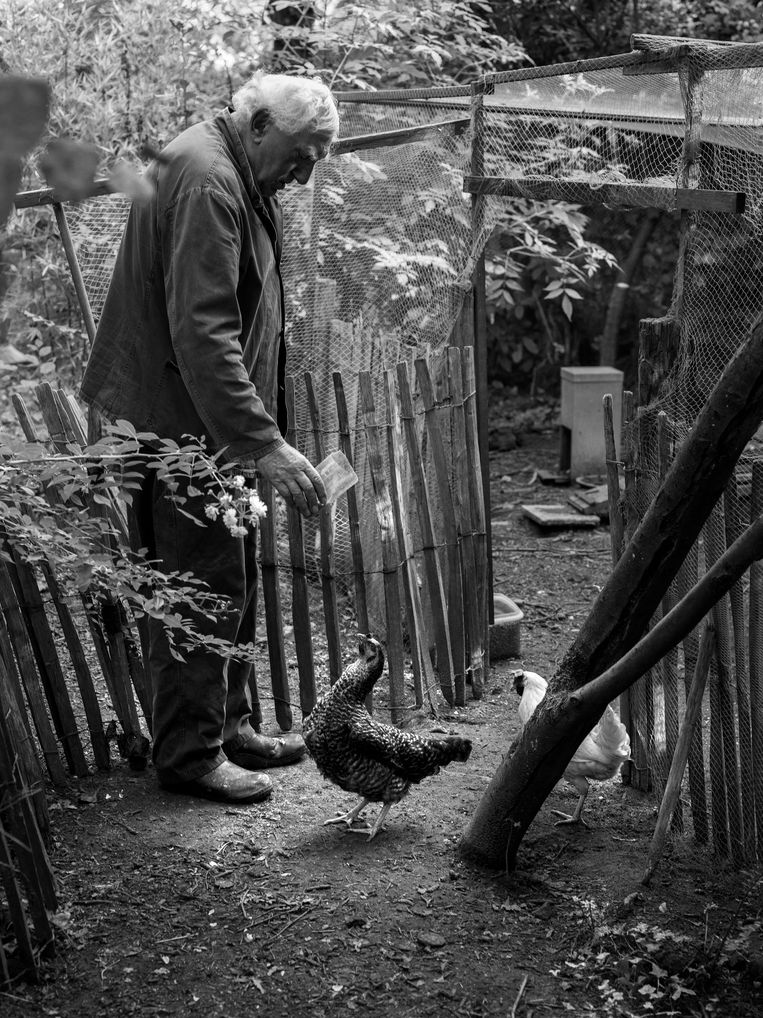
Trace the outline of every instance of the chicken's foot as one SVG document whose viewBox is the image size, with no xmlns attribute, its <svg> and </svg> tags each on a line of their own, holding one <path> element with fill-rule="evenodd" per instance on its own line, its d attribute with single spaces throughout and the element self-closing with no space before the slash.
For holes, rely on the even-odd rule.
<svg viewBox="0 0 763 1018">
<path fill-rule="evenodd" d="M 360 833 L 366 833 L 367 828 L 363 829 L 353 828 L 353 823 L 360 818 L 360 814 L 372 800 L 364 798 L 352 809 L 346 813 L 324 820 L 324 826 L 338 824 L 345 824 L 349 830 L 356 830 Z"/>
<path fill-rule="evenodd" d="M 558 810 L 551 810 L 552 814 L 563 818 L 555 822 L 554 826 L 574 825 L 579 824 L 585 827 L 590 826 L 582 818 L 582 812 L 586 797 L 583 793 L 579 798 L 577 805 L 572 815 L 570 815 Z"/>
<path fill-rule="evenodd" d="M 372 840 L 375 836 L 383 827 L 384 821 L 391 808 L 392 803 L 386 803 L 381 810 L 372 828 L 368 833 L 368 841 Z M 356 828 L 349 828 L 354 833 L 364 834 L 366 831 Z"/>
</svg>

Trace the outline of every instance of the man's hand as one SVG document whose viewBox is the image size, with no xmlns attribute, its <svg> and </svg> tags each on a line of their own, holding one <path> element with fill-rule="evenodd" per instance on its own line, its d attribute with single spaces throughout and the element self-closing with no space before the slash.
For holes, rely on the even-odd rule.
<svg viewBox="0 0 763 1018">
<path fill-rule="evenodd" d="M 322 479 L 310 461 L 290 444 L 284 444 L 257 460 L 257 469 L 261 476 L 270 482 L 276 490 L 289 504 L 293 504 L 304 517 L 317 515 L 327 499 Z"/>
</svg>

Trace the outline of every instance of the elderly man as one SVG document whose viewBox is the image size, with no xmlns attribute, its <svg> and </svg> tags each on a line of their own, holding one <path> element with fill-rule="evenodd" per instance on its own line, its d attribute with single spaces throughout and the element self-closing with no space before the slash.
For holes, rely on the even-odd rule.
<svg viewBox="0 0 763 1018">
<path fill-rule="evenodd" d="M 155 187 L 152 199 L 132 207 L 81 390 L 84 401 L 111 420 L 127 419 L 139 430 L 178 440 L 185 435 L 198 436 L 243 474 L 259 473 L 306 516 L 317 514 L 325 500 L 323 483 L 310 461 L 285 442 L 283 293 L 280 269 L 283 224 L 276 193 L 290 183 L 307 184 L 317 161 L 325 157 L 338 131 L 337 109 L 328 89 L 318 81 L 302 77 L 258 74 L 235 94 L 233 108 L 186 130 L 167 146 L 149 171 Z M 201 649 L 188 653 L 184 662 L 172 656 L 161 622 L 149 620 L 149 661 L 153 687 L 153 759 L 159 782 L 166 789 L 233 803 L 257 802 L 270 796 L 273 785 L 261 769 L 295 762 L 304 756 L 304 742 L 296 733 L 272 739 L 256 733 L 251 723 L 250 664 Z M 213 625 L 193 619 L 205 633 L 239 644 L 254 639 L 253 591 L 257 573 L 250 538 L 233 538 L 219 519 L 199 528 L 168 497 L 155 472 L 145 467 L 130 512 L 136 544 L 165 571 L 191 572 L 231 606 Z M 182 509 L 204 520 L 202 499 L 190 492 Z"/>
</svg>

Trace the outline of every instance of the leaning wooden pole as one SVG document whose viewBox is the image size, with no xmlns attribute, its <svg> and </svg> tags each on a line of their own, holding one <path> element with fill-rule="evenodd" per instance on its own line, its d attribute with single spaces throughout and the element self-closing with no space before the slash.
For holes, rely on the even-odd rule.
<svg viewBox="0 0 763 1018">
<path fill-rule="evenodd" d="M 638 642 L 714 506 L 722 494 L 740 456 L 763 419 L 763 321 L 758 321 L 725 369 L 675 457 L 666 478 L 596 600 L 589 615 L 550 682 L 548 696 L 567 696 L 607 669 Z M 561 738 L 552 759 L 537 775 L 532 753 L 523 754 L 522 765 L 513 763 L 516 753 L 508 752 L 487 789 L 463 841 L 463 851 L 493 865 L 514 858 L 525 832 L 552 787 L 561 777 L 579 742 L 598 718 L 588 714 L 578 727 L 573 720 Z"/>
</svg>

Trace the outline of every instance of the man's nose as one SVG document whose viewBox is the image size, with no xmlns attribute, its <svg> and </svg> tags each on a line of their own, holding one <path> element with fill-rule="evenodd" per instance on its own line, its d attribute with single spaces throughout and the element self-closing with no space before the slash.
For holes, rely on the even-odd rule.
<svg viewBox="0 0 763 1018">
<path fill-rule="evenodd" d="M 292 176 L 299 184 L 304 185 L 309 181 L 313 171 L 313 165 L 303 165 L 295 168 L 292 172 Z"/>
</svg>

